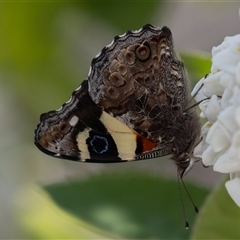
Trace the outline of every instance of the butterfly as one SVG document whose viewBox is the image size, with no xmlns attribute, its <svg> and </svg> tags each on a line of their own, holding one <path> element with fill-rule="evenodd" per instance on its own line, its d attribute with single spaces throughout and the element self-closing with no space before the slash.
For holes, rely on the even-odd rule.
<svg viewBox="0 0 240 240">
<path fill-rule="evenodd" d="M 174 50 L 172 34 L 168 27 L 159 28 L 148 24 L 136 31 L 128 31 L 122 35 L 116 36 L 112 42 L 104 48 L 92 61 L 88 76 L 72 94 L 71 98 L 58 110 L 45 113 L 40 116 L 40 122 L 35 131 L 35 145 L 43 152 L 54 157 L 84 162 L 104 163 L 129 161 L 156 158 L 171 154 L 171 158 L 177 165 L 178 173 L 181 178 L 190 170 L 196 160 L 193 153 L 194 149 L 200 140 L 200 123 L 191 98 L 188 81 L 183 63 L 177 56 Z"/>
</svg>

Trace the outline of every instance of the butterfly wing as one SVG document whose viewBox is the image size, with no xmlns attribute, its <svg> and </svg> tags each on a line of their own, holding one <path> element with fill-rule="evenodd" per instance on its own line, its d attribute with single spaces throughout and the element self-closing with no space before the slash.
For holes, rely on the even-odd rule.
<svg viewBox="0 0 240 240">
<path fill-rule="evenodd" d="M 190 101 L 184 69 L 182 62 L 175 56 L 171 31 L 166 27 L 158 28 L 148 24 L 138 31 L 130 31 L 120 36 L 115 37 L 112 43 L 104 48 L 92 61 L 88 78 L 73 93 L 69 101 L 63 105 L 61 109 L 41 115 L 40 123 L 35 132 L 35 143 L 38 148 L 49 155 L 66 159 L 94 162 L 114 162 L 136 160 L 158 157 L 170 154 L 175 152 L 176 158 L 184 151 L 188 150 L 189 142 L 183 143 L 182 138 L 189 123 L 192 119 L 192 113 L 183 115 L 183 110 L 187 108 Z M 190 136 L 190 142 L 194 141 L 196 136 Z"/>
<path fill-rule="evenodd" d="M 172 35 L 170 29 L 166 27 L 158 28 L 148 24 L 138 31 L 130 31 L 123 35 L 115 37 L 114 41 L 109 46 L 105 47 L 97 57 L 93 59 L 89 76 L 89 93 L 94 102 L 102 107 L 107 113 L 121 121 L 129 127 L 133 129 L 143 137 L 163 147 L 174 148 L 172 143 L 176 137 L 182 138 L 186 131 L 189 120 L 186 121 L 184 110 L 188 108 L 190 103 L 190 95 L 188 91 L 188 84 L 183 63 L 179 60 L 174 51 Z M 176 142 L 176 145 L 180 142 Z"/>
</svg>

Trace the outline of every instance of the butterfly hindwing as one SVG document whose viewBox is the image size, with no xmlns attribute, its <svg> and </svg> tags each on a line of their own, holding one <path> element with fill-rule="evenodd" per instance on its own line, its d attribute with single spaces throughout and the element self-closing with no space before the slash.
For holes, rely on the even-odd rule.
<svg viewBox="0 0 240 240">
<path fill-rule="evenodd" d="M 56 111 L 52 111 L 41 116 L 41 121 L 36 131 L 36 135 L 35 142 L 38 147 L 46 153 L 56 157 L 91 162 L 114 162 L 135 160 L 137 158 L 141 158 L 142 153 L 156 148 L 157 144 L 141 137 L 138 133 L 104 111 L 97 105 L 93 102 L 88 94 L 88 81 L 85 80 L 82 84 L 81 87 L 74 92 L 73 96 L 68 103 L 64 104 L 60 110 Z M 86 106 L 88 106 L 88 110 L 86 114 Z"/>
</svg>

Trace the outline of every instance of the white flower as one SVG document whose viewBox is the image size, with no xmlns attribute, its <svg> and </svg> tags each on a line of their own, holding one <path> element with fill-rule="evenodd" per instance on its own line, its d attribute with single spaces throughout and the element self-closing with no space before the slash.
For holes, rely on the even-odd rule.
<svg viewBox="0 0 240 240">
<path fill-rule="evenodd" d="M 191 95 L 196 95 L 194 99 L 198 102 L 202 101 L 199 105 L 201 112 L 200 116 L 208 119 L 208 121 L 202 128 L 202 137 L 203 141 L 197 146 L 194 152 L 195 155 L 202 157 L 203 164 L 207 166 L 212 165 L 214 170 L 223 173 L 230 173 L 230 179 L 225 185 L 229 194 L 238 206 L 240 207 L 240 34 L 230 37 L 226 37 L 221 45 L 212 48 L 212 62 L 211 73 L 204 78 L 200 80 L 193 90 Z"/>
</svg>

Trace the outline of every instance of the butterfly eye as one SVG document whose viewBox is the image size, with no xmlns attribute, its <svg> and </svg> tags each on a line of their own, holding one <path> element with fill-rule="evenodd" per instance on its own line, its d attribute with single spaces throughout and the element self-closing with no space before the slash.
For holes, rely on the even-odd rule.
<svg viewBox="0 0 240 240">
<path fill-rule="evenodd" d="M 148 60 L 151 54 L 151 51 L 149 47 L 145 45 L 143 45 L 139 46 L 136 50 L 136 54 L 139 60 L 144 61 Z"/>
</svg>

